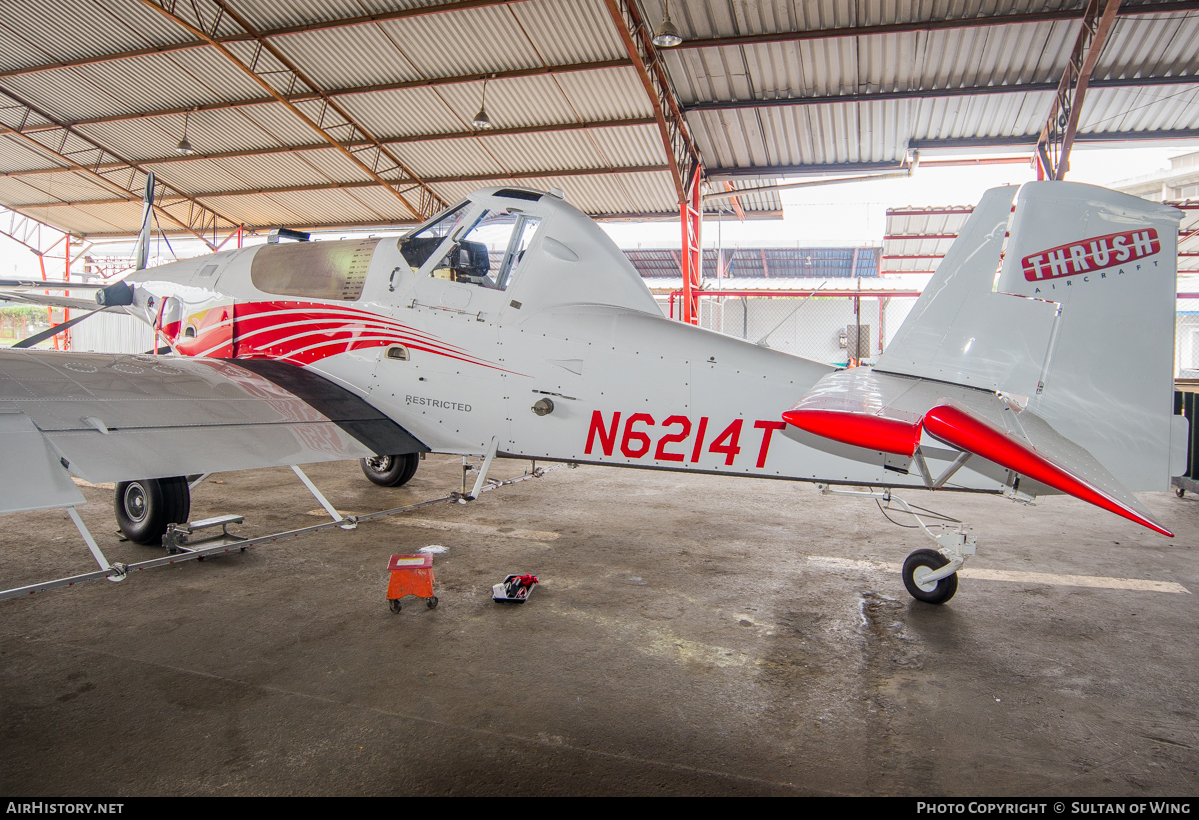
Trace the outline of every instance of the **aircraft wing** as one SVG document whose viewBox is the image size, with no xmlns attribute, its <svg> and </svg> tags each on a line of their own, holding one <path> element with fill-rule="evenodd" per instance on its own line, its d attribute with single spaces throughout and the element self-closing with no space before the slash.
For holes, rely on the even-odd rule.
<svg viewBox="0 0 1199 820">
<path fill-rule="evenodd" d="M 1016 402 L 994 392 L 915 377 L 881 373 L 864 367 L 834 372 L 824 377 L 783 416 L 785 421 L 810 433 L 843 443 L 910 458 L 917 456 L 922 441 L 936 440 L 973 457 L 979 457 L 1066 494 L 1070 494 L 1168 536 L 1173 535 L 1161 526 L 1127 488 L 1084 448 L 1058 433 L 1049 423 Z"/>
<path fill-rule="evenodd" d="M 123 355 L 27 350 L 0 350 L 0 448 L 10 469 L 0 471 L 0 513 L 81 503 L 67 471 L 95 483 L 352 459 L 377 455 L 428 451 L 422 443 L 361 398 L 310 371 L 284 363 L 265 360 L 237 361 L 167 356 Z"/>
</svg>

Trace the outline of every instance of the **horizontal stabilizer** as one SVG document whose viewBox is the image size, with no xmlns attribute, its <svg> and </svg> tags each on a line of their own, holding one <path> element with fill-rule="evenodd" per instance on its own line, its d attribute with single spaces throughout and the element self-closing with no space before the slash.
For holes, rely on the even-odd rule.
<svg viewBox="0 0 1199 820">
<path fill-rule="evenodd" d="M 867 449 L 911 457 L 919 443 L 921 433 L 919 412 L 914 413 L 895 407 L 890 400 L 891 386 L 912 384 L 911 380 L 877 375 L 867 368 L 857 368 L 827 374 L 789 410 L 783 414 L 783 420 L 796 427 L 822 437 Z"/>
<path fill-rule="evenodd" d="M 924 415 L 923 426 L 929 434 L 961 450 L 990 460 L 1019 474 L 1131 520 L 1169 537 L 1174 537 L 1172 533 L 1153 520 L 1131 494 L 1084 450 L 1063 439 L 1056 458 L 1050 458 L 1044 450 L 1010 433 L 1000 430 L 963 408 L 947 403 L 932 408 Z M 1037 420 L 1046 444 L 1053 444 L 1052 438 L 1062 438 L 1043 421 Z M 1021 414 L 1021 422 L 1031 421 L 1032 414 L 1027 411 Z M 1067 456 L 1067 449 L 1075 450 Z"/>
<path fill-rule="evenodd" d="M 880 372 L 864 367 L 828 373 L 782 417 L 786 422 L 816 436 L 873 451 L 910 458 L 920 455 L 920 441 L 925 434 L 962 452 L 976 456 L 1060 492 L 1069 494 L 1168 536 L 1173 534 L 1157 523 L 1134 495 L 1086 449 L 1057 432 L 1048 422 L 1030 410 L 991 391 Z"/>
<path fill-rule="evenodd" d="M 792 409 L 782 414 L 784 421 L 813 434 L 846 444 L 908 457 L 912 457 L 919 443 L 921 428 L 919 424 L 911 424 L 878 416 L 826 410 L 802 409 Z"/>
</svg>

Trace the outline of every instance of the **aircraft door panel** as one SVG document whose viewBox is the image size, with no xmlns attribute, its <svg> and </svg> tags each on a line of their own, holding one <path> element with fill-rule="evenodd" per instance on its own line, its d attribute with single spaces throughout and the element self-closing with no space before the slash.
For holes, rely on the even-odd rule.
<svg viewBox="0 0 1199 820">
<path fill-rule="evenodd" d="M 370 401 L 436 452 L 479 454 L 485 452 L 493 435 L 506 440 L 508 423 L 502 410 L 508 380 L 521 378 L 502 359 L 495 323 L 479 319 L 479 315 L 421 305 L 419 301 L 409 309 L 394 311 L 394 321 L 407 329 L 404 341 L 378 351 L 370 384 Z"/>
</svg>

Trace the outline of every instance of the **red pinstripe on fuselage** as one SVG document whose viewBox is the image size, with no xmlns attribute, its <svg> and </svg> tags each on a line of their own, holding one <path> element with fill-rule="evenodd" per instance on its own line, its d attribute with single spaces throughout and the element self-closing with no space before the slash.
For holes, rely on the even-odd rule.
<svg viewBox="0 0 1199 820">
<path fill-rule="evenodd" d="M 189 356 L 230 356 L 237 358 L 270 358 L 304 366 L 338 354 L 394 344 L 490 369 L 513 372 L 471 354 L 462 347 L 445 342 L 433 335 L 367 310 L 330 304 L 293 301 L 238 302 L 232 311 L 209 308 L 194 325 L 198 334 L 193 338 L 178 338 L 175 344 L 178 351 Z M 176 339 L 182 324 L 177 322 L 162 329 L 169 338 Z"/>
</svg>

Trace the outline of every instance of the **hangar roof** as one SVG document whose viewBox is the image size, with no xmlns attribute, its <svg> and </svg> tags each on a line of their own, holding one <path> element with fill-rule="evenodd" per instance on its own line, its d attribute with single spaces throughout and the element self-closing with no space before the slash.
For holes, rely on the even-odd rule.
<svg viewBox="0 0 1199 820">
<path fill-rule="evenodd" d="M 658 0 L 172 0 L 30 0 L 6 6 L 0 31 L 0 204 L 63 230 L 95 236 L 132 233 L 139 223 L 145 171 L 156 173 L 160 227 L 218 240 L 234 226 L 347 227 L 411 223 L 489 183 L 561 188 L 573 205 L 604 219 L 676 216 L 687 172 L 698 162 L 711 182 L 749 189 L 784 175 L 897 166 L 910 149 L 1034 144 L 1082 23 L 1085 0 L 892 0 L 876 4 L 844 0 L 674 0 L 670 10 L 685 42 L 674 50 L 657 50 L 649 41 L 665 10 Z M 1095 70 L 1080 122 L 1079 140 L 1199 137 L 1199 3 L 1194 0 L 1124 0 Z M 778 192 L 765 191 L 738 198 L 746 217 L 779 212 Z M 490 131 L 474 127 L 485 82 Z M 194 155 L 176 154 L 185 127 Z"/>
</svg>

